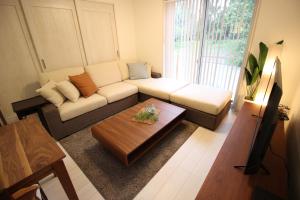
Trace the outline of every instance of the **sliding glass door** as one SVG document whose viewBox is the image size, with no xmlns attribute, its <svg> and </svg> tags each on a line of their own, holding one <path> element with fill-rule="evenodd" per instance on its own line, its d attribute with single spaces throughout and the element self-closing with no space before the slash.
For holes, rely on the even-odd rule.
<svg viewBox="0 0 300 200">
<path fill-rule="evenodd" d="M 255 0 L 177 0 L 175 1 L 167 1 L 166 6 L 165 31 L 165 51 L 164 74 L 167 77 L 199 84 L 222 88 L 230 90 L 234 93 L 236 88 L 247 44 L 255 4 Z"/>
</svg>

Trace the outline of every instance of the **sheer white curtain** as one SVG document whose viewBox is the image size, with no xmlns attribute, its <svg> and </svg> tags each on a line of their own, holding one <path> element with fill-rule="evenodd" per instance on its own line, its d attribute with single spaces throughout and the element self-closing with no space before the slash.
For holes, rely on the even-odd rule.
<svg viewBox="0 0 300 200">
<path fill-rule="evenodd" d="M 166 9 L 164 23 L 165 21 L 165 25 L 164 45 L 164 73 L 165 77 L 172 78 L 176 78 L 176 68 L 174 60 L 175 56 L 174 55 L 174 44 L 175 30 L 174 32 L 175 24 L 175 1 L 171 1 L 171 2 L 166 3 L 165 8 Z"/>
<path fill-rule="evenodd" d="M 164 73 L 165 77 L 173 78 L 199 84 L 230 90 L 235 93 L 240 74 L 240 71 L 247 45 L 255 2 L 255 0 L 178 0 L 174 1 L 167 1 L 166 5 L 165 26 L 165 51 Z"/>
<path fill-rule="evenodd" d="M 172 78 L 185 81 L 196 82 L 198 72 L 199 58 L 201 54 L 202 40 L 204 24 L 205 8 L 205 0 L 178 0 L 176 1 L 170 1 L 166 3 L 165 28 L 165 54 L 164 73 L 165 77 Z"/>
</svg>

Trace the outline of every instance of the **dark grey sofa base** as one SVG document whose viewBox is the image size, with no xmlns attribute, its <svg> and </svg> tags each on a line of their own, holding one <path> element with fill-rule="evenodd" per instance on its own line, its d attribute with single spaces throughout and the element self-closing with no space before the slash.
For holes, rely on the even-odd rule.
<svg viewBox="0 0 300 200">
<path fill-rule="evenodd" d="M 132 106 L 138 103 L 146 100 L 150 98 L 157 98 L 153 96 L 142 93 L 138 93 L 123 99 L 106 105 L 102 107 L 97 109 L 81 115 L 70 120 L 63 122 L 60 117 L 58 109 L 52 104 L 48 104 L 42 108 L 42 111 L 48 126 L 49 131 L 53 137 L 57 140 L 61 139 L 87 127 L 123 110 Z M 184 118 L 189 121 L 193 122 L 203 127 L 207 128 L 211 130 L 215 130 L 221 122 L 229 110 L 231 105 L 231 101 L 227 103 L 223 110 L 217 115 L 214 115 L 197 110 L 183 105 L 174 103 L 163 99 L 159 99 L 161 100 L 184 108 L 187 110 Z"/>
<path fill-rule="evenodd" d="M 159 98 L 157 98 L 157 97 L 142 93 L 139 93 L 139 102 L 142 102 L 151 98 L 159 99 L 159 100 L 169 103 L 171 102 L 168 100 L 163 99 Z"/>
<path fill-rule="evenodd" d="M 50 134 L 57 140 L 61 139 L 87 127 L 88 126 L 98 122 L 110 116 L 130 107 L 138 103 L 138 94 L 135 94 L 128 97 L 118 101 L 111 103 L 99 108 L 69 120 L 62 122 L 60 116 L 58 109 L 52 104 L 48 104 L 42 108 L 43 114 L 47 123 Z"/>
<path fill-rule="evenodd" d="M 231 101 L 229 101 L 223 109 L 218 115 L 214 115 L 200 111 L 196 109 L 192 108 L 179 104 L 171 102 L 173 104 L 186 109 L 185 118 L 187 120 L 195 123 L 203 127 L 207 128 L 211 130 L 215 130 L 219 125 L 223 119 L 226 115 L 229 110 L 231 105 Z"/>
</svg>

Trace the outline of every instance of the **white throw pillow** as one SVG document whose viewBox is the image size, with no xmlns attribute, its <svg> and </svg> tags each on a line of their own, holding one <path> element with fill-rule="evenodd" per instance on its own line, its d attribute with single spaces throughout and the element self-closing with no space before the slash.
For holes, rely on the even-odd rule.
<svg viewBox="0 0 300 200">
<path fill-rule="evenodd" d="M 36 90 L 39 94 L 47 100 L 52 103 L 57 107 L 61 106 L 65 100 L 65 98 L 56 88 L 56 83 L 53 81 L 49 81 L 49 82 L 45 84 L 42 88 Z"/>
<path fill-rule="evenodd" d="M 80 96 L 80 92 L 79 91 L 70 81 L 66 80 L 64 81 L 62 81 L 56 84 L 56 87 L 58 91 L 62 94 L 68 99 L 73 102 L 79 101 L 78 100 Z"/>
</svg>

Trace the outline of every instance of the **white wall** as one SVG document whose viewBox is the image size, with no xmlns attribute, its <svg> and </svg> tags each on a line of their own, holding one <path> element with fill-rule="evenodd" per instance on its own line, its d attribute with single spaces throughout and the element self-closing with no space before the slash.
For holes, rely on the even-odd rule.
<svg viewBox="0 0 300 200">
<path fill-rule="evenodd" d="M 267 44 L 272 44 L 283 39 L 284 43 L 281 59 L 282 64 L 283 94 L 282 103 L 290 106 L 291 107 L 289 123 L 285 123 L 287 132 L 287 144 L 288 164 L 290 176 L 289 177 L 289 181 L 290 199 L 300 199 L 300 193 L 299 189 L 300 185 L 300 119 L 300 77 L 299 79 L 300 71 L 300 36 L 300 0 L 261 0 L 260 9 L 253 40 L 251 48 L 251 51 L 257 54 L 258 50 L 258 43 L 261 41 Z"/>
<path fill-rule="evenodd" d="M 146 61 L 153 65 L 153 71 L 162 73 L 163 67 L 163 0 L 134 0 L 134 10 L 136 33 L 136 47 L 137 57 L 139 60 Z"/>
<path fill-rule="evenodd" d="M 36 95 L 35 90 L 38 86 L 39 88 L 37 75 L 39 72 L 39 68 L 35 69 L 31 64 L 27 65 L 23 63 L 22 67 L 26 73 L 22 73 L 22 75 L 31 78 L 28 84 L 24 85 L 22 81 L 15 82 L 14 84 L 9 84 L 11 82 L 14 82 L 13 78 L 16 76 L 21 76 L 20 72 L 19 67 L 9 67 L 3 62 L 6 61 L 12 65 L 19 66 L 15 64 L 17 60 L 13 59 L 20 58 L 20 54 L 14 55 L 12 59 L 4 54 L 5 60 L 2 59 L 0 64 L 1 70 L 0 79 L 4 82 L 9 85 L 9 89 L 6 84 L 0 84 L 0 92 L 1 90 L 0 99 L 0 108 L 4 113 L 6 119 L 10 122 L 14 121 L 17 119 L 11 108 L 10 104 L 13 102 L 28 98 Z M 117 30 L 119 48 L 120 54 L 121 59 L 136 60 L 136 45 L 134 13 L 133 4 L 133 0 L 101 0 L 108 3 L 115 3 L 115 14 Z M 0 24 L 7 22 L 3 19 Z M 9 34 L 13 36 L 17 34 L 15 30 L 14 34 Z M 20 40 L 21 37 L 18 37 L 19 40 L 16 40 L 16 42 Z M 7 40 L 7 38 L 2 38 L 3 40 Z M 12 32 L 16 29 L 11 29 Z M 28 54 L 28 59 L 31 59 Z M 1 36 L 6 36 L 2 34 Z M 31 41 L 28 39 L 29 43 Z M 37 64 L 39 62 L 36 60 Z"/>
<path fill-rule="evenodd" d="M 295 89 L 298 84 L 300 84 L 300 80 L 298 77 L 300 73 L 300 61 L 299 57 L 300 47 L 300 0 L 261 0 L 260 8 L 257 22 L 254 34 L 253 43 L 252 41 L 251 51 L 256 53 L 257 56 L 259 42 L 264 42 L 267 44 L 272 44 L 280 40 L 284 39 L 284 44 L 281 61 L 282 63 L 283 87 L 284 94 L 283 95 L 282 101 L 284 104 L 291 105 L 293 98 Z"/>
</svg>

